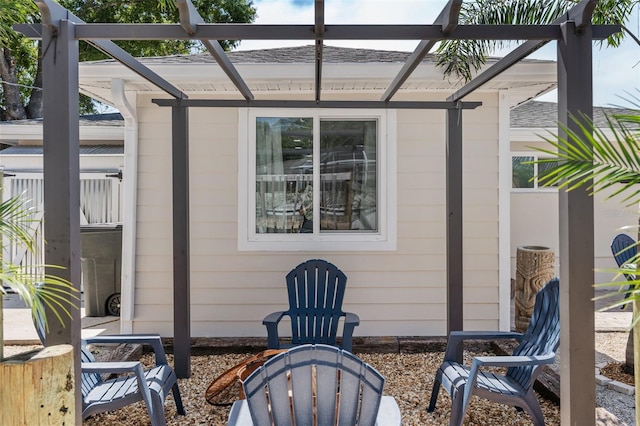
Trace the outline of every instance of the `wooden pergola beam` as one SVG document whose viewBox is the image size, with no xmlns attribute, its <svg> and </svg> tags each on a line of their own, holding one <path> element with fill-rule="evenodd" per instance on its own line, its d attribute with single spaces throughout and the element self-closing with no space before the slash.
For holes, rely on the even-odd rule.
<svg viewBox="0 0 640 426">
<path fill-rule="evenodd" d="M 110 40 L 105 40 L 103 37 L 98 39 L 87 38 L 86 41 L 102 52 L 121 63 L 134 72 L 175 98 L 187 98 L 188 96 L 157 74 L 142 64 L 135 58 L 129 54 Z M 84 21 L 76 16 L 56 2 L 52 0 L 33 0 L 40 10 L 42 18 L 42 25 L 55 30 L 60 25 L 60 21 L 67 20 L 74 23 L 74 33 L 68 36 L 73 40 L 77 42 L 76 27 L 86 25 Z M 43 32 L 40 27 L 28 24 L 32 27 L 27 31 L 32 34 L 34 32 L 42 37 Z M 23 25 L 15 25 L 16 31 L 20 31 Z M 30 36 L 26 32 L 25 35 Z"/>
<path fill-rule="evenodd" d="M 422 40 L 391 83 L 381 98 L 384 101 L 389 101 L 395 95 L 402 85 L 409 77 L 412 73 L 436 44 L 436 40 Z M 440 25 L 443 38 L 449 35 L 458 25 L 458 21 L 462 0 L 450 0 L 445 6 L 435 21 L 434 25 Z"/>
<path fill-rule="evenodd" d="M 249 100 L 254 99 L 253 94 L 223 49 L 218 40 L 199 39 L 205 47 L 245 99 Z M 191 0 L 177 0 L 177 4 L 182 28 L 188 35 L 193 36 L 197 33 L 198 26 L 204 23 L 204 21 L 199 13 L 195 8 Z"/>
</svg>

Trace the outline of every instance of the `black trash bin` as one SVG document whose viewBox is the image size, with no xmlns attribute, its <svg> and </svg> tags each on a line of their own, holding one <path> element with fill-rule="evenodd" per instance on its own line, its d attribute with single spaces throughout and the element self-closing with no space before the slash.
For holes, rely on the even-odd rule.
<svg viewBox="0 0 640 426">
<path fill-rule="evenodd" d="M 88 225 L 81 227 L 81 251 L 82 281 L 84 292 L 84 303 L 86 316 L 99 317 L 110 315 L 120 316 L 121 268 L 122 236 L 122 225 Z"/>
</svg>

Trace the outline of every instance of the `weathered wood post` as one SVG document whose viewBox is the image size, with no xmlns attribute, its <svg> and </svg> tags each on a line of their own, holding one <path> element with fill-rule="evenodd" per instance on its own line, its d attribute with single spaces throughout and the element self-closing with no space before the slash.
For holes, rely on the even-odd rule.
<svg viewBox="0 0 640 426">
<path fill-rule="evenodd" d="M 515 329 L 523 333 L 528 326 L 534 307 L 536 294 L 554 275 L 554 261 L 555 257 L 554 252 L 551 248 L 540 246 L 522 246 L 517 248 L 516 273 L 515 300 Z"/>
<path fill-rule="evenodd" d="M 43 349 L 24 353 L 7 358 L 0 363 L 0 425 L 75 425 L 75 399 L 73 346 L 64 344 L 47 347 Z"/>
</svg>

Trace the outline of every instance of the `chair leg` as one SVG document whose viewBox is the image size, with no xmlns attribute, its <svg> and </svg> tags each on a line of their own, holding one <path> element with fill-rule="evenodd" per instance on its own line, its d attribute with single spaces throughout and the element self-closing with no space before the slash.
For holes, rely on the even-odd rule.
<svg viewBox="0 0 640 426">
<path fill-rule="evenodd" d="M 544 416 L 540 406 L 534 392 L 531 389 L 529 392 L 522 400 L 524 403 L 522 408 L 531 416 L 534 426 L 544 426 Z"/>
<path fill-rule="evenodd" d="M 439 391 L 441 383 L 441 374 L 440 369 L 436 374 L 434 381 L 429 405 L 427 409 L 427 412 L 433 412 L 435 408 Z"/>
<path fill-rule="evenodd" d="M 186 413 L 182 402 L 180 393 L 179 388 L 177 383 L 176 383 L 172 386 L 172 390 L 177 411 L 179 415 L 186 415 Z"/>
<path fill-rule="evenodd" d="M 450 421 L 449 426 L 461 426 L 463 421 L 464 416 L 466 411 L 466 406 L 463 406 L 464 394 L 464 385 L 462 387 L 455 389 L 455 397 L 452 397 L 452 403 Z"/>
<path fill-rule="evenodd" d="M 164 411 L 164 404 L 162 399 L 157 392 L 151 392 L 151 399 L 152 407 L 150 411 L 152 411 L 151 418 L 151 426 L 166 426 L 166 421 Z"/>
</svg>

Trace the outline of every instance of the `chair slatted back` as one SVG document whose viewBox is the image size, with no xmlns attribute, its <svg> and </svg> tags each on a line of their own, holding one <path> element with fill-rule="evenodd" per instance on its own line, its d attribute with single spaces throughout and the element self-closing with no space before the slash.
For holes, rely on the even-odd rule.
<svg viewBox="0 0 640 426">
<path fill-rule="evenodd" d="M 637 255 L 637 246 L 635 241 L 629 235 L 625 234 L 618 234 L 613 240 L 611 246 L 612 253 L 615 259 L 618 266 L 619 267 Z"/>
<path fill-rule="evenodd" d="M 83 399 L 85 398 L 92 389 L 103 382 L 101 375 L 97 373 L 87 373 L 83 372 L 81 375 L 81 388 Z M 82 345 L 81 352 L 81 363 L 88 363 L 95 362 L 95 358 L 85 345 Z"/>
<path fill-rule="evenodd" d="M 93 388 L 103 382 L 102 376 L 97 373 L 81 373 L 81 389 L 83 400 Z M 46 334 L 45 331 L 46 329 L 44 319 L 37 311 L 32 317 L 33 322 L 39 338 L 42 344 L 45 345 Z M 95 359 L 93 355 L 83 343 L 81 350 L 81 363 L 88 363 L 95 362 Z"/>
<path fill-rule="evenodd" d="M 374 425 L 380 405 L 384 383 L 384 378 L 378 371 L 347 351 L 329 345 L 302 345 L 273 357 L 253 373 L 243 382 L 243 386 L 254 425 L 287 425 L 292 424 L 305 425 L 330 426 Z"/>
<path fill-rule="evenodd" d="M 558 348 L 560 336 L 559 291 L 559 278 L 553 278 L 537 293 L 533 313 L 528 327 L 519 345 L 512 355 L 518 356 L 543 355 L 554 353 Z M 539 373 L 538 366 L 520 366 L 508 368 L 507 376 L 513 378 L 526 389 Z"/>
<path fill-rule="evenodd" d="M 345 315 L 342 308 L 347 279 L 346 275 L 334 265 L 326 261 L 314 258 L 299 265 L 287 274 L 286 278 L 289 302 L 289 309 L 286 313 L 290 316 L 292 328 L 292 344 L 318 343 L 336 345 L 337 332 L 340 318 Z"/>
</svg>

